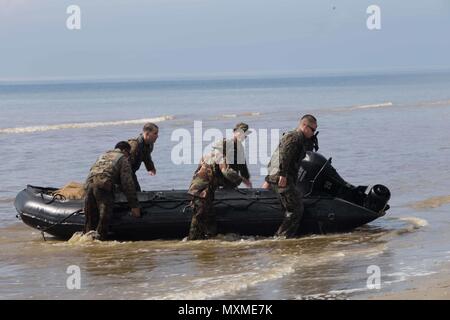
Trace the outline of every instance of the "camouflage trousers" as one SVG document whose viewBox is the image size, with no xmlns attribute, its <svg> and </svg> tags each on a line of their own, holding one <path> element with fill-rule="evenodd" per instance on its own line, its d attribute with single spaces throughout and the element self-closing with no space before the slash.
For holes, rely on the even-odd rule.
<svg viewBox="0 0 450 320">
<path fill-rule="evenodd" d="M 191 204 L 193 208 L 193 214 L 190 227 L 188 239 L 191 240 L 200 240 L 207 239 L 213 237 L 217 234 L 217 226 L 213 203 L 214 199 L 214 190 L 210 190 L 205 198 L 193 197 Z"/>
<path fill-rule="evenodd" d="M 141 192 L 141 188 L 137 178 L 136 172 L 132 172 L 132 177 L 134 182 L 135 188 L 137 192 Z"/>
<path fill-rule="evenodd" d="M 284 212 L 284 219 L 282 223 L 276 233 L 275 236 L 290 238 L 295 237 L 301 221 L 303 215 L 304 209 L 302 197 L 302 192 L 296 188 L 295 184 L 288 184 L 286 188 L 281 188 L 276 184 L 271 184 L 272 189 L 276 192 L 281 203 Z"/>
<path fill-rule="evenodd" d="M 188 239 L 191 240 L 195 240 L 206 239 L 215 236 L 217 232 L 216 219 L 213 203 L 214 201 L 214 195 L 218 185 L 214 172 L 214 166 L 206 164 L 202 160 L 195 172 L 190 186 L 188 192 L 192 197 L 191 205 L 193 209 L 193 214 Z"/>
<path fill-rule="evenodd" d="M 85 225 L 84 232 L 86 233 L 90 231 L 95 230 L 100 234 L 101 239 L 105 239 L 107 235 L 109 226 L 108 223 L 113 211 L 114 201 L 114 196 L 113 192 L 99 188 L 94 184 L 90 184 L 86 193 L 84 210 L 85 214 Z"/>
</svg>

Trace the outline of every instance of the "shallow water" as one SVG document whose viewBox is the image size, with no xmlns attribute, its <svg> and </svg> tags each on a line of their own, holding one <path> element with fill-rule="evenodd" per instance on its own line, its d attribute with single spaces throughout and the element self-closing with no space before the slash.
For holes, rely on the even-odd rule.
<svg viewBox="0 0 450 320">
<path fill-rule="evenodd" d="M 0 85 L 0 177 L 0 297 L 7 299 L 25 298 L 98 299 L 108 298 L 127 299 L 329 299 L 362 298 L 404 288 L 409 279 L 439 272 L 450 257 L 448 212 L 450 188 L 449 170 L 450 74 L 431 74 L 378 75 L 279 79 L 162 82 L 23 85 Z M 391 208 L 386 216 L 347 234 L 319 235 L 290 240 L 281 240 L 223 235 L 212 241 L 101 242 L 76 239 L 67 242 L 50 239 L 44 241 L 39 233 L 17 221 L 13 202 L 15 195 L 28 184 L 59 187 L 70 181 L 83 181 L 90 166 L 100 153 L 110 148 L 115 142 L 137 135 L 146 118 L 159 118 L 160 136 L 153 155 L 158 170 L 156 177 L 149 177 L 142 169 L 138 176 L 144 189 L 187 188 L 196 165 L 174 165 L 169 159 L 175 142 L 170 140 L 173 129 L 182 128 L 192 131 L 194 120 L 203 120 L 204 130 L 213 127 L 224 130 L 239 121 L 247 121 L 254 129 L 271 128 L 289 129 L 294 126 L 298 116 L 307 112 L 315 113 L 319 120 L 320 153 L 333 158 L 333 164 L 343 178 L 355 185 L 385 184 L 392 191 Z M 80 266 L 81 274 L 81 290 L 67 290 L 67 268 L 72 265 Z M 381 290 L 367 289 L 368 266 L 377 265 L 381 271 Z M 258 186 L 263 180 L 260 171 L 264 164 L 250 164 L 254 185 Z"/>
</svg>

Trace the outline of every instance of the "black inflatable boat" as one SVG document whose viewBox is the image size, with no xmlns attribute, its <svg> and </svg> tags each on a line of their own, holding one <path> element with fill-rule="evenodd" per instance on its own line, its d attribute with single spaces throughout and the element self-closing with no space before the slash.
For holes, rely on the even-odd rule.
<svg viewBox="0 0 450 320">
<path fill-rule="evenodd" d="M 376 185 L 369 189 L 367 186 L 354 186 L 344 181 L 331 165 L 331 158 L 327 160 L 320 154 L 308 152 L 300 170 L 298 186 L 304 190 L 304 200 L 305 210 L 298 235 L 347 232 L 383 216 L 389 207 L 390 192 L 384 185 Z M 141 206 L 142 218 L 131 217 L 125 196 L 120 193 L 116 194 L 114 213 L 110 223 L 109 239 L 131 240 L 178 239 L 185 237 L 188 233 L 192 212 L 189 206 L 189 197 L 185 190 L 139 192 L 138 197 Z M 283 214 L 275 192 L 263 189 L 241 189 L 227 190 L 221 189 L 216 192 L 215 201 L 218 229 L 220 234 L 233 233 L 243 235 L 272 236 L 283 220 Z M 67 200 L 50 194 L 57 189 L 32 186 L 28 186 L 15 198 L 15 207 L 24 223 L 38 230 L 62 239 L 69 239 L 76 231 L 82 231 L 85 220 L 83 212 L 83 200 Z"/>
</svg>

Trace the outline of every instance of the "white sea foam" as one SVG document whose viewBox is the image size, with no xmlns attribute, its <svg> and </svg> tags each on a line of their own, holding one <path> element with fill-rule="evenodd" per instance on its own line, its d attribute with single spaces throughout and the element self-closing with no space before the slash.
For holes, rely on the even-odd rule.
<svg viewBox="0 0 450 320">
<path fill-rule="evenodd" d="M 93 128 L 107 126 L 119 126 L 128 125 L 143 124 L 149 122 L 160 122 L 174 119 L 174 117 L 169 115 L 168 115 L 158 117 L 130 120 L 115 121 L 97 122 L 70 123 L 50 125 L 23 127 L 10 128 L 0 129 L 0 134 L 20 134 L 27 133 L 42 132 L 54 130 L 73 129 Z"/>
<path fill-rule="evenodd" d="M 0 203 L 13 203 L 15 199 L 15 198 L 0 198 Z"/>
<path fill-rule="evenodd" d="M 191 281 L 191 285 L 188 289 L 182 290 L 178 290 L 163 296 L 157 296 L 148 298 L 154 300 L 199 300 L 215 298 L 243 290 L 263 282 L 279 279 L 287 275 L 291 274 L 295 271 L 293 262 L 289 263 L 285 263 L 266 269 L 262 272 L 248 272 L 237 274 L 213 276 L 196 279 Z"/>
<path fill-rule="evenodd" d="M 233 114 L 223 114 L 222 117 L 225 118 L 229 118 L 246 117 L 259 116 L 262 114 L 259 112 L 243 112 L 245 113 Z"/>
<path fill-rule="evenodd" d="M 377 108 L 389 107 L 393 106 L 393 103 L 391 102 L 384 102 L 386 103 L 374 104 L 364 105 L 360 105 L 348 108 L 350 109 L 348 110 L 368 109 Z"/>
<path fill-rule="evenodd" d="M 336 290 L 332 290 L 327 294 L 335 295 L 346 294 L 350 294 L 358 292 L 363 292 L 369 289 L 366 287 L 362 287 L 364 288 L 354 288 L 348 289 Z"/>
<path fill-rule="evenodd" d="M 421 228 L 422 228 L 428 225 L 428 222 L 424 219 L 419 218 L 415 217 L 401 217 L 403 218 L 394 219 L 400 221 L 405 222 L 406 225 L 403 225 L 398 228 L 391 230 L 390 230 L 380 237 L 380 239 L 388 240 L 389 239 L 405 234 L 414 232 Z"/>
<path fill-rule="evenodd" d="M 400 218 L 399 220 L 408 222 L 409 223 L 413 226 L 414 229 L 418 229 L 422 227 L 424 227 L 428 225 L 428 221 L 427 220 L 415 217 L 402 217 L 404 218 Z"/>
<path fill-rule="evenodd" d="M 380 108 L 384 108 L 393 106 L 393 103 L 391 102 L 386 102 L 382 103 L 372 104 L 360 105 L 343 107 L 332 109 L 332 111 L 341 112 L 345 112 L 359 110 L 363 110 Z"/>
<path fill-rule="evenodd" d="M 381 103 L 367 104 L 361 105 L 345 106 L 327 109 L 323 109 L 323 111 L 340 112 L 349 112 L 354 111 L 371 109 L 384 108 L 395 106 L 393 102 L 383 102 Z"/>
</svg>

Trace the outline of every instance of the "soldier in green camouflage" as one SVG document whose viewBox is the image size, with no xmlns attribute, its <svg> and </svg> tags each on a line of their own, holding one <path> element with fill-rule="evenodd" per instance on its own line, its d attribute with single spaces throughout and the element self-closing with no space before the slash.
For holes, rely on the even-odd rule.
<svg viewBox="0 0 450 320">
<path fill-rule="evenodd" d="M 272 188 L 278 195 L 284 212 L 285 218 L 274 236 L 290 238 L 295 236 L 302 218 L 304 209 L 303 206 L 302 191 L 297 186 L 298 173 L 302 160 L 305 156 L 307 151 L 314 149 L 318 149 L 317 135 L 314 134 L 317 128 L 317 121 L 314 116 L 307 114 L 301 118 L 298 126 L 295 130 L 285 133 L 282 138 L 269 163 L 268 170 L 268 174 L 265 179 L 264 188 Z"/>
<path fill-rule="evenodd" d="M 233 137 L 229 139 L 225 139 L 217 141 L 214 145 L 213 148 L 221 152 L 225 157 L 226 161 L 230 168 L 237 172 L 242 178 L 243 183 L 250 188 L 252 187 L 249 170 L 246 162 L 245 149 L 242 143 L 251 132 L 248 127 L 247 123 L 238 123 L 233 130 Z M 229 181 L 230 180 L 225 179 L 223 186 L 224 189 L 232 189 L 238 187 Z"/>
<path fill-rule="evenodd" d="M 108 230 L 108 222 L 113 210 L 115 185 L 119 186 L 126 196 L 132 211 L 132 215 L 136 217 L 140 217 L 140 211 L 130 165 L 129 160 L 129 156 L 131 147 L 127 142 L 121 141 L 116 145 L 114 150 L 109 151 L 102 155 L 91 168 L 85 184 L 86 196 L 84 210 L 86 219 L 84 233 L 96 230 L 101 241 L 106 238 Z"/>
<path fill-rule="evenodd" d="M 241 176 L 242 174 L 240 167 L 232 166 L 227 161 L 226 146 L 226 141 L 220 141 L 213 146 L 212 152 L 204 156 L 195 172 L 191 183 L 188 192 L 192 197 L 191 205 L 193 209 L 193 214 L 188 239 L 191 240 L 197 240 L 210 238 L 216 235 L 217 231 L 215 214 L 213 204 L 215 191 L 221 186 L 233 187 L 234 188 L 238 186 L 243 182 L 251 188 L 250 175 Z M 237 144 L 242 142 L 250 132 L 246 123 L 239 123 L 234 129 L 234 138 Z"/>
<path fill-rule="evenodd" d="M 130 162 L 132 170 L 134 183 L 137 191 L 141 191 L 140 185 L 137 179 L 136 173 L 139 169 L 142 163 L 144 163 L 149 175 L 154 176 L 156 173 L 156 169 L 153 161 L 152 160 L 151 154 L 154 148 L 154 144 L 158 137 L 159 129 L 157 125 L 153 123 L 146 123 L 143 128 L 143 132 L 137 137 L 138 138 L 127 140 L 131 147 Z"/>
</svg>

